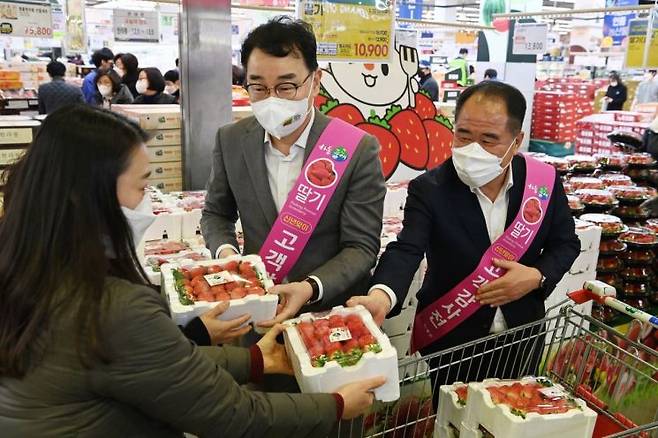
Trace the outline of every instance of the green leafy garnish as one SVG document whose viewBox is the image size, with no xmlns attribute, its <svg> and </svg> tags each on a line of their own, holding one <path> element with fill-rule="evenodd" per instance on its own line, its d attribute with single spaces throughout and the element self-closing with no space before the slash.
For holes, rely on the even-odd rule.
<svg viewBox="0 0 658 438">
<path fill-rule="evenodd" d="M 178 293 L 180 303 L 184 305 L 193 305 L 194 301 L 188 296 L 185 290 L 184 284 L 185 277 L 180 270 L 175 270 L 172 272 L 175 282 L 175 287 Z"/>
<path fill-rule="evenodd" d="M 355 348 L 346 354 L 343 354 L 341 358 L 337 359 L 337 361 L 341 367 L 344 367 L 356 365 L 364 354 L 360 348 Z"/>
<path fill-rule="evenodd" d="M 514 408 L 512 408 L 511 411 L 512 414 L 515 415 L 519 416 L 524 419 L 526 419 L 526 413 L 518 409 Z"/>
<path fill-rule="evenodd" d="M 372 344 L 367 347 L 368 351 L 374 352 L 375 353 L 379 353 L 382 351 L 382 347 L 378 344 Z"/>
</svg>

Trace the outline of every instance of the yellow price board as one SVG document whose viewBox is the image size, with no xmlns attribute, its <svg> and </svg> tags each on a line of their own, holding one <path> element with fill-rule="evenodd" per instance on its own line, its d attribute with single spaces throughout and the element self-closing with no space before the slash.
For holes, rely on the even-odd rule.
<svg viewBox="0 0 658 438">
<path fill-rule="evenodd" d="M 338 61 L 387 62 L 391 60 L 394 52 L 394 33 L 395 13 L 394 0 L 367 0 L 358 2 L 358 0 L 301 0 L 298 4 L 298 14 L 299 18 L 311 24 L 317 39 L 317 54 L 319 60 L 328 61 Z"/>
<path fill-rule="evenodd" d="M 655 18 L 654 20 L 652 34 L 652 38 L 650 44 L 648 58 L 646 68 L 658 68 L 658 23 Z"/>
<path fill-rule="evenodd" d="M 642 68 L 644 63 L 644 52 L 646 41 L 646 36 L 648 24 L 648 20 L 645 19 L 641 20 L 631 20 L 629 24 L 629 29 L 628 46 L 626 54 L 626 68 Z"/>
</svg>

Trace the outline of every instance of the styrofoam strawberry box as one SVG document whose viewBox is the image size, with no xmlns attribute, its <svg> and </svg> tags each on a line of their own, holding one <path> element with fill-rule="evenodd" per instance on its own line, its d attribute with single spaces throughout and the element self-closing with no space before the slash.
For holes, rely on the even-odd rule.
<svg viewBox="0 0 658 438">
<path fill-rule="evenodd" d="M 177 263 L 183 266 L 193 264 L 199 261 L 212 260 L 211 252 L 206 248 L 202 246 L 191 246 L 173 254 L 157 254 L 145 255 L 143 267 L 146 274 L 149 280 L 153 285 L 160 286 L 162 277 L 161 266 L 165 264 Z"/>
<path fill-rule="evenodd" d="M 387 402 L 397 400 L 400 395 L 398 372 L 398 355 L 388 338 L 375 323 L 370 313 L 362 305 L 351 308 L 338 306 L 328 312 L 320 313 L 305 313 L 297 318 L 286 322 L 287 327 L 284 333 L 285 345 L 300 388 L 303 393 L 332 393 L 344 385 L 361 381 L 365 379 L 383 376 L 387 379 L 384 385 L 374 390 L 375 399 Z M 339 324 L 329 328 L 329 334 L 320 335 L 336 340 L 332 344 L 341 344 L 343 349 L 348 351 L 337 350 L 328 359 L 323 346 L 321 355 L 316 357 L 316 367 L 312 362 L 312 357 L 303 340 L 298 327 L 302 323 L 312 323 L 317 320 L 329 320 L 334 314 L 345 318 L 353 315 L 359 318 L 376 343 L 361 347 L 360 342 L 353 338 L 349 327 L 351 323 L 346 326 Z M 354 346 L 349 344 L 355 342 Z"/>
<path fill-rule="evenodd" d="M 587 438 L 592 436 L 596 422 L 597 414 L 587 406 L 586 402 L 581 399 L 571 397 L 561 385 L 554 384 L 547 379 L 530 377 L 526 377 L 518 381 L 510 381 L 491 379 L 478 383 L 469 383 L 466 408 L 460 430 L 460 438 L 479 438 L 483 436 L 482 428 L 495 437 L 516 438 L 532 437 L 537 438 Z M 527 400 L 528 406 L 527 410 L 510 408 L 511 400 Z M 542 388 L 538 390 L 529 390 L 527 399 L 517 385 L 538 385 Z M 528 397 L 538 391 L 542 394 L 539 398 L 540 402 Z M 504 397 L 499 394 L 508 394 L 498 403 L 493 402 L 495 397 Z M 498 396 L 493 395 L 488 388 L 496 388 Z M 532 412 L 532 405 L 535 409 L 542 410 L 547 413 Z M 555 408 L 555 403 L 562 403 L 562 408 Z"/>
<path fill-rule="evenodd" d="M 452 438 L 458 436 L 464 416 L 466 403 L 466 393 L 459 394 L 459 392 L 468 390 L 468 384 L 460 382 L 456 382 L 451 385 L 442 385 L 440 388 L 439 405 L 435 426 L 434 436 Z"/>
<path fill-rule="evenodd" d="M 259 255 L 249 255 L 245 256 L 235 255 L 224 259 L 196 262 L 191 265 L 185 266 L 178 264 L 166 264 L 161 266 L 162 276 L 162 286 L 170 307 L 172 317 L 178 325 L 185 325 L 192 319 L 201 315 L 217 305 L 219 301 L 203 300 L 194 301 L 190 300 L 182 301 L 176 283 L 174 272 L 183 268 L 225 266 L 232 262 L 246 262 L 252 265 L 265 291 L 269 289 L 275 285 L 267 274 L 264 263 Z M 275 317 L 279 296 L 266 293 L 262 295 L 248 295 L 238 299 L 230 299 L 230 306 L 224 313 L 219 316 L 219 320 L 231 320 L 247 314 L 252 317 L 244 324 L 257 324 L 261 322 L 271 320 Z M 213 281 L 216 280 L 218 286 L 228 284 L 226 275 L 222 275 L 224 271 L 219 271 Z M 210 277 L 206 276 L 206 280 Z"/>
</svg>

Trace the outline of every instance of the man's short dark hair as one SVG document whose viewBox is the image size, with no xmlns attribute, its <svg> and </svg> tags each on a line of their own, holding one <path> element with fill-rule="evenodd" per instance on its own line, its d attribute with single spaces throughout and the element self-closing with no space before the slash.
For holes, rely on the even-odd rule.
<svg viewBox="0 0 658 438">
<path fill-rule="evenodd" d="M 164 78 L 166 82 L 167 81 L 174 83 L 178 81 L 179 81 L 180 77 L 179 72 L 175 70 L 169 70 L 164 74 Z"/>
<path fill-rule="evenodd" d="M 160 93 L 164 91 L 166 86 L 164 78 L 161 73 L 159 69 L 150 67 L 152 68 L 144 68 L 143 70 L 146 74 L 149 84 L 148 89 Z"/>
<path fill-rule="evenodd" d="M 97 68 L 101 67 L 103 61 L 114 61 L 114 55 L 112 51 L 108 48 L 105 47 L 96 51 L 92 54 L 91 61 Z"/>
<path fill-rule="evenodd" d="M 66 70 L 66 66 L 62 63 L 58 61 L 51 61 L 47 66 L 47 71 L 48 73 L 52 78 L 57 77 L 61 77 L 65 76 Z"/>
<path fill-rule="evenodd" d="M 487 69 L 484 74 L 484 77 L 487 78 L 492 79 L 496 79 L 498 75 L 497 70 L 493 69 Z"/>
<path fill-rule="evenodd" d="M 249 58 L 253 50 L 257 48 L 269 55 L 277 57 L 285 57 L 291 54 L 300 54 L 303 58 L 308 69 L 312 71 L 318 70 L 317 54 L 316 56 L 317 46 L 316 39 L 311 25 L 303 21 L 294 19 L 288 16 L 278 16 L 251 31 L 243 43 L 241 53 L 241 62 L 246 72 Z"/>
<path fill-rule="evenodd" d="M 462 48 L 462 50 L 461 48 L 459 52 L 460 54 L 461 55 L 467 55 L 469 53 L 468 49 L 464 48 Z"/>
<path fill-rule="evenodd" d="M 483 81 L 464 90 L 459 97 L 456 105 L 455 114 L 455 119 L 458 120 L 461 111 L 465 103 L 472 97 L 476 95 L 481 95 L 486 98 L 491 99 L 499 99 L 505 102 L 508 115 L 508 130 L 515 135 L 522 129 L 527 107 L 526 100 L 522 93 L 516 88 L 506 83 L 494 81 Z"/>
</svg>

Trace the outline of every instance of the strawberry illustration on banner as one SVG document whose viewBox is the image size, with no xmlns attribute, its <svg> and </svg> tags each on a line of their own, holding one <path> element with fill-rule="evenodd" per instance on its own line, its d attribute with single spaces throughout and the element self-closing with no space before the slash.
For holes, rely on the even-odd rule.
<svg viewBox="0 0 658 438">
<path fill-rule="evenodd" d="M 451 122 L 435 105 L 424 91 L 420 90 L 419 82 L 407 72 L 410 68 L 404 68 L 398 55 L 395 62 L 386 64 L 342 63 L 329 63 L 323 72 L 321 92 L 315 100 L 315 106 L 324 114 L 347 122 L 358 127 L 377 138 L 381 147 L 380 158 L 384 175 L 387 180 L 401 181 L 413 178 L 420 172 L 437 167 L 450 157 L 453 135 Z M 396 48 L 399 54 L 402 49 L 415 52 L 414 48 L 401 46 Z M 418 60 L 417 52 L 414 59 Z"/>
</svg>

